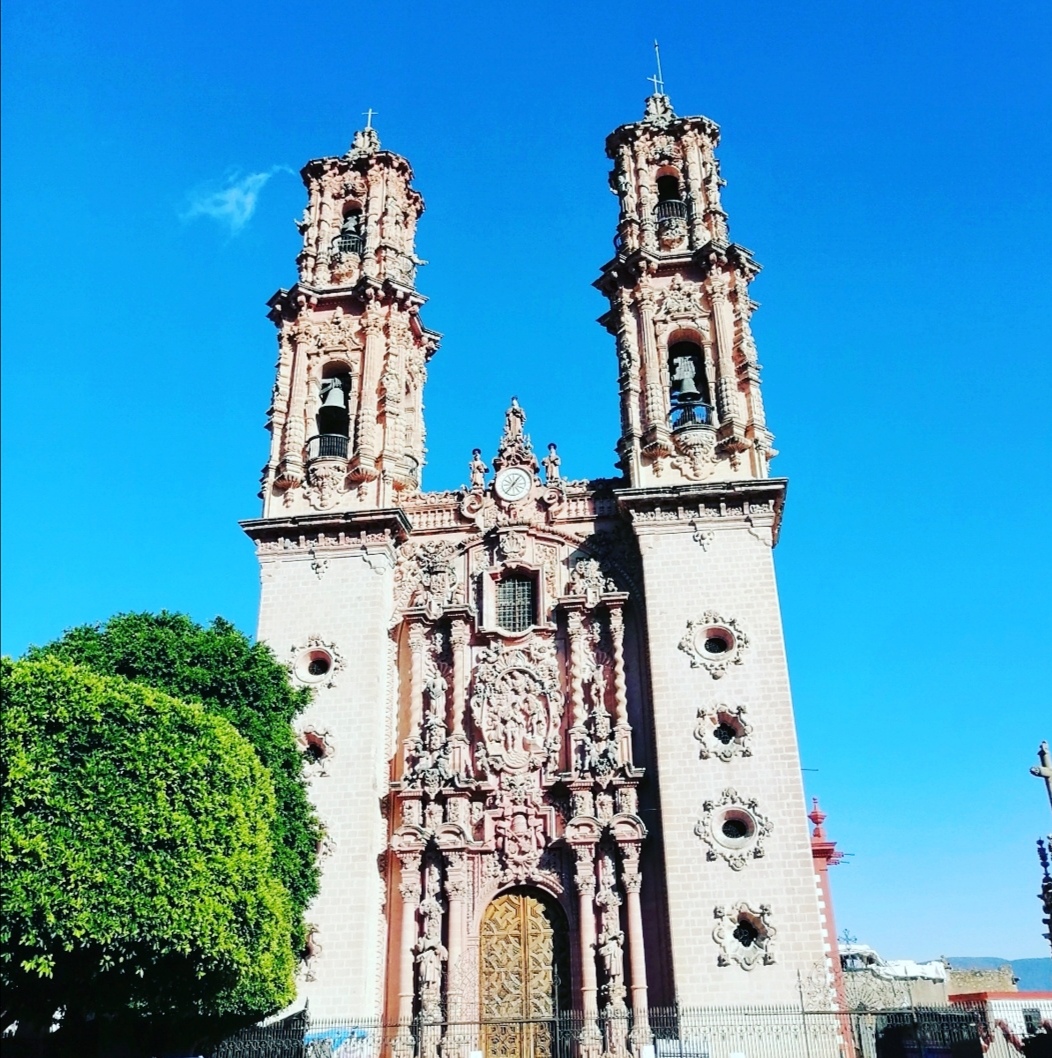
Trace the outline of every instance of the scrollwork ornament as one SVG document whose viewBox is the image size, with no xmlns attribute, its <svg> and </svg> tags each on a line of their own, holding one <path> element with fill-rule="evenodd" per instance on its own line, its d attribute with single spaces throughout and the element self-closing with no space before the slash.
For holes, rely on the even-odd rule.
<svg viewBox="0 0 1052 1058">
<path fill-rule="evenodd" d="M 732 706 L 720 700 L 698 707 L 693 737 L 699 742 L 699 758 L 703 760 L 713 758 L 726 762 L 737 756 L 746 757 L 751 756 L 751 726 L 746 719 L 746 706 Z"/>
<path fill-rule="evenodd" d="M 771 910 L 770 905 L 762 904 L 756 910 L 744 901 L 729 907 L 720 906 L 714 907 L 714 916 L 717 920 L 712 936 L 721 951 L 716 960 L 723 967 L 735 962 L 743 969 L 749 971 L 760 965 L 769 965 L 775 962 L 773 942 L 777 932 L 770 920 Z"/>
<path fill-rule="evenodd" d="M 749 645 L 749 638 L 734 618 L 723 617 L 710 609 L 697 618 L 688 621 L 685 633 L 677 647 L 690 657 L 691 668 L 704 667 L 715 680 L 725 675 L 729 666 L 743 664 L 743 656 Z"/>
<path fill-rule="evenodd" d="M 703 802 L 703 815 L 694 828 L 694 833 L 708 846 L 707 857 L 711 862 L 722 858 L 733 871 L 741 871 L 751 859 L 763 858 L 765 840 L 774 827 L 768 818 L 759 813 L 757 800 L 741 798 L 733 788 L 724 789 L 719 800 L 707 800 Z"/>
<path fill-rule="evenodd" d="M 342 460 L 326 460 L 314 461 L 309 467 L 307 473 L 307 484 L 303 491 L 310 505 L 317 510 L 328 510 L 335 506 L 348 491 L 346 462 Z"/>
</svg>

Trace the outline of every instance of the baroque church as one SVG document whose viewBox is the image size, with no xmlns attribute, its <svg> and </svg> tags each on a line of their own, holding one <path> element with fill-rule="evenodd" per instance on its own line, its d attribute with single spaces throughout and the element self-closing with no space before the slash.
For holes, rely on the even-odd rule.
<svg viewBox="0 0 1052 1058">
<path fill-rule="evenodd" d="M 369 1017 L 392 1027 L 392 1055 L 551 1055 L 539 1025 L 560 1010 L 574 1013 L 575 1051 L 583 1057 L 653 1053 L 652 1012 L 674 1005 L 799 1004 L 804 983 L 828 1010 L 834 1005 L 832 917 L 812 862 L 773 561 L 787 483 L 768 472 L 774 451 L 764 412 L 748 285 L 760 270 L 749 251 L 731 240 L 720 200 L 719 127 L 706 117 L 678 117 L 661 89 L 647 99 L 643 119 L 618 127 L 605 141 L 620 209 L 613 254 L 594 283 L 610 305 L 601 318 L 617 361 L 621 416 L 618 479 L 566 480 L 555 445 L 536 452 L 517 400 L 494 427 L 495 449 L 470 454 L 468 487 L 437 493 L 422 489 L 424 384 L 440 336 L 423 323 L 413 236 L 424 206 L 407 159 L 382 148 L 374 128 L 359 130 L 348 153 L 307 163 L 297 283 L 268 302 L 279 345 L 261 518 L 242 523 L 258 550 L 262 588 L 259 634 L 315 694 L 297 729 L 322 826 L 320 894 L 308 914 L 311 932 L 298 989 L 313 1018 Z"/>
</svg>

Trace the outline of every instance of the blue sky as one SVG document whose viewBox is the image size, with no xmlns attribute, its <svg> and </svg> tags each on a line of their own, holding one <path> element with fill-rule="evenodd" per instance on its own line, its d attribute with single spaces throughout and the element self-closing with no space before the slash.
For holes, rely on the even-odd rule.
<svg viewBox="0 0 1052 1058">
<path fill-rule="evenodd" d="M 254 628 L 258 585 L 254 556 L 236 521 L 253 515 L 276 348 L 264 301 L 293 280 L 303 190 L 295 173 L 308 158 L 343 152 L 371 106 L 384 146 L 409 156 L 428 205 L 419 233 L 426 324 L 446 334 L 427 383 L 428 488 L 461 484 L 473 446 L 493 454 L 508 396 L 518 394 L 537 444 L 557 441 L 568 477 L 610 475 L 617 422 L 614 347 L 594 321 L 605 305 L 590 285 L 609 253 L 615 218 L 602 142 L 610 129 L 640 116 L 657 35 L 675 108 L 719 121 L 731 233 L 766 266 L 753 288 L 768 415 L 791 487 L 778 564 L 806 782 L 830 814 L 829 831 L 853 857 L 832 875 L 840 924 L 890 957 L 1042 956 L 1034 840 L 1049 827 L 1048 804 L 1028 769 L 1040 738 L 1052 736 L 1047 457 L 1050 443 L 1052 22 L 1046 3 L 919 2 L 462 4 L 134 3 L 8 0 L 3 9 L 4 652 L 121 610 L 170 608 Z"/>
</svg>

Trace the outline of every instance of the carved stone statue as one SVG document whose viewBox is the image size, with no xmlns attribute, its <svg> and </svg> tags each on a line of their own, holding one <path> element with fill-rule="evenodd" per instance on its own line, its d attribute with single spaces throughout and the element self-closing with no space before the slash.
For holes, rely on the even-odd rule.
<svg viewBox="0 0 1052 1058">
<path fill-rule="evenodd" d="M 469 464 L 470 482 L 471 489 L 481 491 L 485 485 L 485 475 L 489 469 L 481 457 L 481 450 L 477 448 L 473 449 L 472 458 Z"/>
<path fill-rule="evenodd" d="M 614 931 L 605 931 L 600 936 L 597 951 L 602 959 L 607 982 L 619 982 L 623 974 L 623 957 L 624 933 L 619 930 Z"/>
<path fill-rule="evenodd" d="M 561 460 L 557 453 L 557 445 L 551 442 L 548 446 L 548 454 L 541 462 L 544 468 L 546 477 L 546 483 L 551 484 L 559 481 Z"/>
<path fill-rule="evenodd" d="M 525 412 L 518 403 L 517 398 L 513 396 L 509 407 L 506 412 L 505 423 L 505 436 L 511 440 L 522 436 L 524 432 Z"/>
</svg>

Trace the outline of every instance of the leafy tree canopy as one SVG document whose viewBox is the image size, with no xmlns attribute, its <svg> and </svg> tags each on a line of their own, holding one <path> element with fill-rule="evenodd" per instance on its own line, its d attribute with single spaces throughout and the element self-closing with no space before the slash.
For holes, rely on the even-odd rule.
<svg viewBox="0 0 1052 1058">
<path fill-rule="evenodd" d="M 118 614 L 102 625 L 76 627 L 46 646 L 30 648 L 27 658 L 56 655 L 104 674 L 121 676 L 163 691 L 184 700 L 201 702 L 207 710 L 226 718 L 250 741 L 271 775 L 278 804 L 272 831 L 276 872 L 291 896 L 293 913 L 292 944 L 299 951 L 304 939 L 303 912 L 319 887 L 316 854 L 319 829 L 307 798 L 301 759 L 292 731 L 292 719 L 311 701 L 309 689 L 292 687 L 288 673 L 265 644 L 254 644 L 232 624 L 218 617 L 206 628 L 182 614 L 163 612 Z"/>
<path fill-rule="evenodd" d="M 101 674 L 53 656 L 2 661 L 2 698 L 0 844 L 4 878 L 0 938 L 5 1018 L 44 1025 L 62 1008 L 64 1025 L 83 1023 L 87 1016 L 164 1018 L 255 1016 L 278 1009 L 294 995 L 291 900 L 275 870 L 272 837 L 277 812 L 272 782 L 253 747 L 226 719 L 138 683 Z"/>
</svg>

